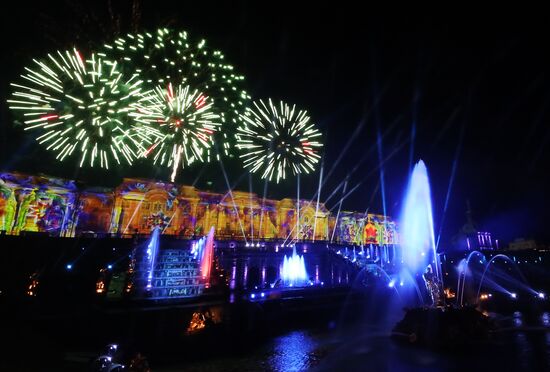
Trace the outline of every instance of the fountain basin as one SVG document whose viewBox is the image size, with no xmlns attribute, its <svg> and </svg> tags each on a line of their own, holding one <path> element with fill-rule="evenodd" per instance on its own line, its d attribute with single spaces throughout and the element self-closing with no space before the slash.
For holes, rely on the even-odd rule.
<svg viewBox="0 0 550 372">
<path fill-rule="evenodd" d="M 458 308 L 448 306 L 444 307 L 420 307 L 407 309 L 404 318 L 398 322 L 392 331 L 392 338 L 398 341 L 413 345 L 418 345 L 437 349 L 442 348 L 451 348 L 469 345 L 473 342 L 482 342 L 487 340 L 492 327 L 488 317 L 473 307 L 464 307 Z"/>
</svg>

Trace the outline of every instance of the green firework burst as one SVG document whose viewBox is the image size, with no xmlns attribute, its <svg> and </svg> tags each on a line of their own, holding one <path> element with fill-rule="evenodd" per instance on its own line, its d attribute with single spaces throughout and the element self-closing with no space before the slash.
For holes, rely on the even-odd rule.
<svg viewBox="0 0 550 372">
<path fill-rule="evenodd" d="M 272 180 L 274 176 L 278 183 L 280 179 L 285 179 L 289 171 L 295 175 L 302 172 L 307 173 L 315 170 L 315 165 L 319 162 L 320 156 L 317 151 L 323 146 L 319 139 L 321 134 L 314 124 L 310 123 L 310 118 L 305 110 L 296 110 L 295 104 L 291 107 L 282 101 L 276 107 L 270 98 L 266 104 L 263 100 L 255 101 L 252 108 L 248 108 L 242 117 L 243 123 L 237 130 L 237 148 L 243 152 L 240 156 L 243 160 L 244 167 L 254 173 L 259 172 L 262 178 Z"/>
<path fill-rule="evenodd" d="M 140 150 L 139 141 L 132 137 L 128 114 L 131 110 L 131 106 L 140 95 L 142 82 L 136 73 L 127 78 L 117 69 L 117 64 L 94 55 L 85 61 L 77 50 L 48 54 L 46 59 L 35 60 L 32 68 L 27 67 L 21 76 L 22 84 L 11 83 L 14 90 L 8 103 L 9 107 L 24 124 L 24 130 L 29 130 L 36 134 L 36 140 L 48 150 L 55 152 L 58 160 L 62 161 L 76 152 L 80 155 L 79 166 L 88 165 L 92 167 L 98 165 L 107 169 L 111 163 L 121 164 L 121 160 L 131 164 Z"/>
<path fill-rule="evenodd" d="M 225 57 L 222 52 L 209 48 L 204 39 L 193 39 L 184 31 L 177 31 L 166 29 L 159 29 L 152 33 L 129 34 L 103 46 L 101 54 L 117 61 L 124 71 L 136 71 L 144 76 L 144 82 L 151 90 L 158 85 L 166 87 L 169 83 L 175 86 L 188 86 L 193 90 L 197 90 L 208 96 L 215 106 L 220 117 L 219 122 L 225 126 L 227 130 L 218 131 L 215 138 L 225 154 L 229 155 L 231 138 L 227 133 L 235 130 L 250 100 L 248 93 L 243 89 L 244 77 L 236 73 L 233 66 L 225 61 Z"/>
<path fill-rule="evenodd" d="M 204 162 L 210 160 L 210 149 L 213 143 L 213 136 L 220 124 L 220 116 L 214 110 L 213 104 L 205 94 L 197 90 L 191 91 L 190 86 L 178 86 L 174 88 L 170 82 L 166 88 L 159 86 L 144 95 L 134 107 L 134 111 L 130 114 L 138 124 L 135 131 L 140 139 L 152 139 L 152 143 L 142 155 L 146 157 L 152 157 L 154 162 L 172 168 L 171 180 L 174 181 L 179 166 L 184 167 L 189 165 L 196 161 Z"/>
</svg>

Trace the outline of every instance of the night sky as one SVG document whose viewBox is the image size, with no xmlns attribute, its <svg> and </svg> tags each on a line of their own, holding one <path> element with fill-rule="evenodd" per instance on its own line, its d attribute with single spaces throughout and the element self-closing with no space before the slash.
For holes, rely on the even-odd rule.
<svg viewBox="0 0 550 372">
<path fill-rule="evenodd" d="M 545 199 L 549 165 L 550 44 L 548 37 L 550 18 L 541 11 L 523 15 L 515 11 L 499 14 L 466 9 L 429 14 L 404 11 L 399 13 L 359 7 L 352 2 L 317 2 L 298 6 L 292 2 L 218 2 L 142 1 L 140 18 L 131 21 L 132 1 L 113 1 L 114 22 L 105 0 L 79 3 L 68 1 L 16 2 L 2 16 L 2 73 L 0 79 L 1 112 L 0 123 L 0 169 L 43 173 L 82 180 L 91 185 L 115 186 L 125 177 L 140 177 L 167 180 L 168 173 L 143 164 L 110 171 L 79 169 L 73 163 L 59 164 L 20 130 L 12 125 L 13 119 L 5 102 L 11 91 L 9 83 L 14 81 L 31 59 L 52 51 L 75 46 L 84 51 L 93 51 L 94 47 L 132 30 L 153 30 L 160 25 L 186 29 L 191 35 L 207 39 L 210 46 L 224 51 L 227 60 L 246 76 L 247 87 L 253 98 L 283 99 L 308 110 L 324 135 L 325 175 L 332 169 L 320 199 L 324 200 L 348 177 L 348 190 L 361 183 L 343 203 L 342 209 L 383 213 L 384 205 L 388 214 L 397 218 L 412 160 L 424 159 L 431 175 L 436 231 L 442 228 L 442 242 L 446 245 L 465 221 L 466 204 L 469 199 L 478 226 L 491 232 L 503 242 L 519 237 L 533 237 L 543 241 L 550 240 L 548 204 Z M 199 165 L 180 172 L 177 182 L 222 192 L 227 188 L 218 163 Z M 223 160 L 231 182 L 240 190 L 249 190 L 249 178 L 235 158 Z M 296 196 L 296 181 L 292 178 L 279 185 L 269 184 L 268 196 L 278 198 Z M 301 197 L 311 198 L 316 190 L 320 175 L 301 176 Z M 336 211 L 342 192 L 340 188 L 326 205 Z M 263 182 L 254 175 L 251 186 L 255 192 L 262 194 Z M 447 208 L 444 212 L 453 166 L 456 170 Z M 384 174 L 384 204 L 382 200 L 380 163 Z"/>
</svg>

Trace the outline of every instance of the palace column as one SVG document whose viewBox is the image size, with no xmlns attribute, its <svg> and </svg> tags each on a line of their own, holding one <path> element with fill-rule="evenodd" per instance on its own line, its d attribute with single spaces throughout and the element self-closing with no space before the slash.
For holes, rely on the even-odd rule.
<svg viewBox="0 0 550 372">
<path fill-rule="evenodd" d="M 122 207 L 123 201 L 122 195 L 117 192 L 114 197 L 114 202 L 109 231 L 109 233 L 114 234 L 120 233 L 120 225 L 122 221 L 123 215 Z"/>
</svg>

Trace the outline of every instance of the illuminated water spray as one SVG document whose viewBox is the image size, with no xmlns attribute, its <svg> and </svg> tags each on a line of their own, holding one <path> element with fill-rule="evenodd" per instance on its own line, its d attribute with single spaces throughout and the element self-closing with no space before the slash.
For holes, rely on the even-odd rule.
<svg viewBox="0 0 550 372">
<path fill-rule="evenodd" d="M 206 284 L 208 286 L 210 279 L 210 275 L 212 264 L 213 259 L 214 237 L 214 227 L 211 228 L 207 236 L 205 236 L 197 241 L 193 243 L 191 253 L 196 260 L 197 258 L 200 271 L 200 275 L 202 279 Z"/>
<path fill-rule="evenodd" d="M 211 227 L 210 231 L 206 238 L 205 246 L 202 252 L 203 253 L 200 262 L 200 270 L 202 278 L 208 283 L 209 283 L 211 267 L 212 267 L 213 254 L 214 236 L 214 227 Z"/>
<path fill-rule="evenodd" d="M 431 195 L 428 175 L 426 165 L 421 159 L 415 166 L 411 175 L 405 196 L 400 225 L 400 235 L 403 254 L 403 262 L 404 266 L 409 272 L 413 276 L 421 274 L 425 271 L 430 264 L 439 284 L 441 281 L 441 274 L 438 260 L 436 252 L 433 221 Z"/>
<path fill-rule="evenodd" d="M 285 286 L 302 286 L 306 284 L 308 280 L 307 272 L 306 272 L 304 256 L 298 255 L 294 246 L 292 256 L 288 257 L 285 254 L 283 264 L 281 278 Z"/>
<path fill-rule="evenodd" d="M 146 257 L 148 265 L 147 278 L 147 282 L 146 289 L 149 290 L 152 288 L 153 275 L 154 273 L 159 246 L 160 227 L 158 226 L 154 228 L 152 233 L 151 238 L 147 246 Z"/>
</svg>

